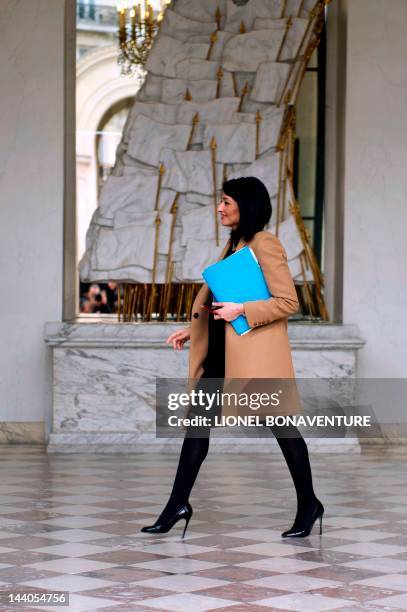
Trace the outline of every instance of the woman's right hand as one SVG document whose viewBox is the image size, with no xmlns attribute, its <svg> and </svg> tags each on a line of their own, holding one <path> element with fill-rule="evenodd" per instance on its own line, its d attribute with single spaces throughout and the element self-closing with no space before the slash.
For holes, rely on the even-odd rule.
<svg viewBox="0 0 407 612">
<path fill-rule="evenodd" d="M 185 342 L 190 339 L 190 328 L 188 328 L 174 332 L 167 338 L 166 343 L 168 344 L 172 343 L 174 350 L 181 350 L 183 347 Z"/>
</svg>

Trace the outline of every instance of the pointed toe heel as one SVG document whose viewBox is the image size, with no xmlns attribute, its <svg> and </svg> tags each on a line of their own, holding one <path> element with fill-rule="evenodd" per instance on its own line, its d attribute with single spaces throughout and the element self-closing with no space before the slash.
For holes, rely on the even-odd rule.
<svg viewBox="0 0 407 612">
<path fill-rule="evenodd" d="M 174 514 L 172 517 L 165 521 L 161 521 L 158 519 L 153 525 L 141 527 L 140 531 L 144 533 L 165 533 L 169 532 L 176 523 L 181 519 L 185 519 L 185 524 L 182 536 L 184 539 L 186 530 L 193 512 L 191 505 L 187 502 L 187 503 L 182 505 Z"/>
<path fill-rule="evenodd" d="M 319 534 L 322 535 L 322 519 L 324 512 L 324 507 L 318 499 L 314 505 L 313 509 L 307 517 L 303 515 L 297 515 L 292 528 L 282 533 L 281 536 L 285 538 L 290 537 L 307 537 L 311 532 L 315 522 L 319 518 Z"/>
</svg>

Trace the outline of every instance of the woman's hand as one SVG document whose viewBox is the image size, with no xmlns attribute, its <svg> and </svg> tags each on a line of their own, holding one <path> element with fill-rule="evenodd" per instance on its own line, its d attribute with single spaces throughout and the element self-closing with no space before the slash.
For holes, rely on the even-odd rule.
<svg viewBox="0 0 407 612">
<path fill-rule="evenodd" d="M 174 350 L 181 350 L 183 347 L 185 342 L 190 339 L 190 326 L 188 328 L 174 332 L 167 338 L 166 343 L 168 344 L 172 343 Z"/>
<path fill-rule="evenodd" d="M 240 315 L 244 314 L 244 307 L 242 303 L 226 302 L 212 302 L 212 306 L 219 306 L 221 307 L 214 312 L 214 319 L 223 319 L 228 322 L 232 321 Z"/>
</svg>

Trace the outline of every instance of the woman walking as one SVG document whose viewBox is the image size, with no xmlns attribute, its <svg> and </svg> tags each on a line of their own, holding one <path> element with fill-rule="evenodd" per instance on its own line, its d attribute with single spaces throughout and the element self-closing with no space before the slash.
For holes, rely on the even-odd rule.
<svg viewBox="0 0 407 612">
<path fill-rule="evenodd" d="M 208 286 L 204 283 L 193 302 L 191 324 L 187 329 L 175 332 L 166 339 L 177 350 L 182 349 L 185 342 L 190 340 L 189 379 L 198 379 L 199 387 L 207 390 L 215 379 L 295 378 L 288 335 L 288 316 L 298 311 L 299 303 L 284 249 L 278 238 L 270 232 L 263 229 L 271 219 L 272 209 L 269 194 L 264 184 L 256 177 L 243 177 L 223 182 L 222 197 L 218 207 L 222 225 L 231 228 L 230 237 L 219 259 L 227 257 L 246 245 L 252 248 L 261 267 L 272 297 L 266 300 L 248 301 L 244 303 L 214 302 Z M 277 440 L 288 466 L 297 494 L 297 512 L 292 527 L 282 533 L 282 537 L 304 537 L 309 535 L 315 522 L 319 517 L 321 534 L 324 508 L 314 492 L 307 445 L 295 425 L 269 427 Z M 184 535 L 192 514 L 189 496 L 201 466 L 208 453 L 210 428 L 206 428 L 203 435 L 196 437 L 196 432 L 187 429 L 171 494 L 164 509 L 154 524 L 141 528 L 142 533 L 167 533 L 180 519 L 185 519 Z M 230 322 L 240 315 L 245 316 L 252 331 L 242 336 L 237 335 Z"/>
</svg>

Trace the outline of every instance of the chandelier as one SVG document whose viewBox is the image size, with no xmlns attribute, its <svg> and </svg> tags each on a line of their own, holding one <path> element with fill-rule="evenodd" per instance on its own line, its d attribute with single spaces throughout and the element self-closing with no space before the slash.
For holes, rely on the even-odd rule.
<svg viewBox="0 0 407 612">
<path fill-rule="evenodd" d="M 117 4 L 119 32 L 119 48 L 118 63 L 121 69 L 121 76 L 132 76 L 137 73 L 139 75 L 145 64 L 155 35 L 159 29 L 163 16 L 166 5 L 170 3 L 170 0 L 125 0 L 119 0 Z"/>
</svg>

